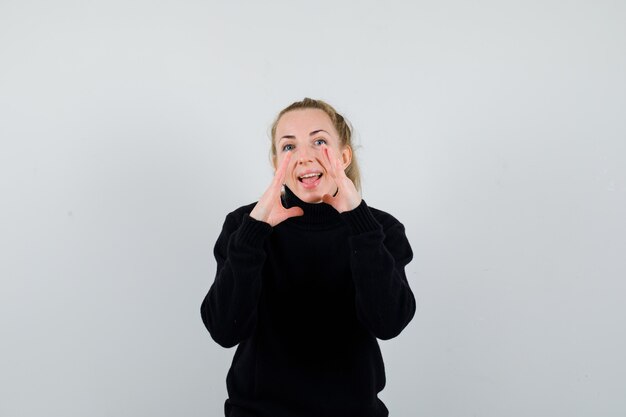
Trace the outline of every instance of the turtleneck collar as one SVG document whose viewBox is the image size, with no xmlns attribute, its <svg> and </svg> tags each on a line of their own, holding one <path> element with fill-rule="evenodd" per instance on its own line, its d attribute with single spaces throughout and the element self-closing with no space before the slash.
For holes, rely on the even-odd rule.
<svg viewBox="0 0 626 417">
<path fill-rule="evenodd" d="M 307 203 L 298 198 L 287 186 L 283 186 L 285 191 L 282 197 L 282 203 L 285 208 L 300 207 L 304 212 L 304 216 L 294 217 L 287 220 L 287 222 L 298 225 L 310 228 L 325 228 L 342 222 L 339 212 L 333 207 L 323 202 L 317 203 Z"/>
</svg>

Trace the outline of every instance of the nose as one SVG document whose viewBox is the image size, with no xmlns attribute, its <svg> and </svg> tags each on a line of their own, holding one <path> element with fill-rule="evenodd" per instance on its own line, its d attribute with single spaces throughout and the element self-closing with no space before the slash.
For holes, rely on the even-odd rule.
<svg viewBox="0 0 626 417">
<path fill-rule="evenodd" d="M 312 153 L 309 149 L 305 147 L 301 147 L 301 148 L 296 150 L 297 154 L 298 155 L 294 155 L 296 160 L 298 164 L 302 164 L 313 161 L 313 158 L 311 154 Z"/>
</svg>

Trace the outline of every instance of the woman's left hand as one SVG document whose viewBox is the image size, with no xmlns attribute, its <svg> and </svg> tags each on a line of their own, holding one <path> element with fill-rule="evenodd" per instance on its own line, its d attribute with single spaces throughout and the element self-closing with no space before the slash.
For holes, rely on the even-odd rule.
<svg viewBox="0 0 626 417">
<path fill-rule="evenodd" d="M 323 202 L 332 206 L 340 213 L 352 210 L 359 206 L 362 200 L 360 192 L 356 188 L 353 182 L 346 175 L 341 159 L 336 157 L 330 148 L 324 145 L 323 150 L 326 170 L 334 180 L 338 188 L 337 192 L 334 197 L 326 193 L 322 198 Z"/>
</svg>

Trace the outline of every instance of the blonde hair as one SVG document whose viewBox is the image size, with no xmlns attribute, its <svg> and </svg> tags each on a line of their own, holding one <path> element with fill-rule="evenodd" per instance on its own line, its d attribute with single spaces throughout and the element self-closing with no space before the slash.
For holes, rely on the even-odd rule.
<svg viewBox="0 0 626 417">
<path fill-rule="evenodd" d="M 351 164 L 345 170 L 346 176 L 352 181 L 357 189 L 361 190 L 361 176 L 352 141 L 352 128 L 347 120 L 340 114 L 329 104 L 323 101 L 309 98 L 305 98 L 301 101 L 295 102 L 283 109 L 278 115 L 274 121 L 271 128 L 271 160 L 276 162 L 277 153 L 275 140 L 275 136 L 278 123 L 280 119 L 285 113 L 296 110 L 311 109 L 318 109 L 324 111 L 329 117 L 339 135 L 340 145 L 341 148 L 350 147 L 352 154 Z"/>
</svg>

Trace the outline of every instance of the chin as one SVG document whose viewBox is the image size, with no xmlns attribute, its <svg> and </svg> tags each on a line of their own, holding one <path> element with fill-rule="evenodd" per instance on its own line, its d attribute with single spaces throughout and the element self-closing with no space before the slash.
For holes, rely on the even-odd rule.
<svg viewBox="0 0 626 417">
<path fill-rule="evenodd" d="M 298 198 L 304 202 L 309 203 L 313 203 L 313 204 L 322 202 L 322 196 L 327 193 L 319 190 L 309 190 L 305 189 L 298 184 L 286 184 L 290 189 Z"/>
<path fill-rule="evenodd" d="M 307 203 L 317 204 L 322 202 L 322 195 L 307 195 L 305 196 L 298 196 L 301 200 Z"/>
<path fill-rule="evenodd" d="M 322 197 L 323 193 L 315 192 L 316 193 L 295 189 L 297 190 L 292 190 L 297 197 L 304 202 L 309 203 L 318 203 L 322 202 Z"/>
</svg>

